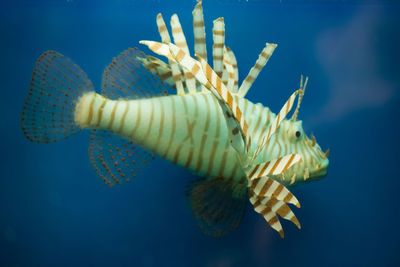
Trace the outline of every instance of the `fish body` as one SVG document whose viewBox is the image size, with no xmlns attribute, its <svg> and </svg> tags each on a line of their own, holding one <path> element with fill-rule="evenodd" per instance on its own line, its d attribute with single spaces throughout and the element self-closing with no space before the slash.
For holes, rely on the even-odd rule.
<svg viewBox="0 0 400 267">
<path fill-rule="evenodd" d="M 300 224 L 288 204 L 300 207 L 299 200 L 285 187 L 319 179 L 326 175 L 329 163 L 328 152 L 324 153 L 316 142 L 315 136 L 308 138 L 303 130 L 301 121 L 296 119 L 307 82 L 301 79 L 300 88 L 292 94 L 277 114 L 261 103 L 255 104 L 244 97 L 277 45 L 267 43 L 242 85 L 238 87 L 238 71 L 235 55 L 225 44 L 225 25 L 222 17 L 214 21 L 213 37 L 214 43 L 213 49 L 214 69 L 207 64 L 202 6 L 200 1 L 193 10 L 196 60 L 191 57 L 177 15 L 172 15 L 171 24 L 175 45 L 171 40 L 161 14 L 157 15 L 157 25 L 163 42 L 143 41 L 152 51 L 167 58 L 168 63 L 134 49 L 129 49 L 121 53 L 104 71 L 101 94 L 95 92 L 91 82 L 83 71 L 68 58 L 55 51 L 45 52 L 37 61 L 22 114 L 21 123 L 23 132 L 29 140 L 40 143 L 54 142 L 87 129 L 92 130 L 89 149 L 89 159 L 95 170 L 106 184 L 113 186 L 128 182 L 149 165 L 149 152 L 192 171 L 199 178 L 188 183 L 186 193 L 194 215 L 201 229 L 212 236 L 223 236 L 240 226 L 248 198 L 255 210 L 265 218 L 269 225 L 283 236 L 283 230 L 277 215 L 293 222 L 300 229 Z M 298 96 L 296 111 L 290 119 L 285 119 L 294 103 Z M 177 90 L 171 94 L 167 92 L 165 84 Z"/>
<path fill-rule="evenodd" d="M 106 130 L 130 140 L 159 156 L 171 162 L 189 169 L 198 175 L 210 178 L 220 177 L 246 183 L 246 175 L 240 163 L 235 150 L 229 143 L 228 129 L 221 109 L 215 97 L 209 92 L 202 92 L 194 94 L 165 96 L 133 100 L 114 100 L 108 99 L 97 93 L 91 92 L 82 96 L 78 102 L 75 113 L 75 120 L 77 125 L 82 128 L 86 128 Z M 320 149 L 314 152 L 305 145 L 295 144 L 294 132 L 284 132 L 294 127 L 290 121 L 285 120 L 279 131 L 273 136 L 271 141 L 260 153 L 255 162 L 260 163 L 281 157 L 293 151 L 298 153 L 303 151 L 305 162 L 314 158 L 318 162 L 325 157 Z M 255 104 L 244 98 L 235 97 L 248 123 L 251 139 L 260 142 L 262 135 L 276 116 L 270 109 L 259 103 Z M 284 183 L 289 183 L 287 179 L 280 179 Z M 301 131 L 301 125 L 295 128 Z M 287 170 L 292 173 L 296 171 Z"/>
</svg>

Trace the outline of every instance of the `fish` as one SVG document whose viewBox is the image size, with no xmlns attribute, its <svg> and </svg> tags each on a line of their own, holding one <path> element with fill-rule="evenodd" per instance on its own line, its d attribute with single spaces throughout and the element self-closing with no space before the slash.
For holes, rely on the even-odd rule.
<svg viewBox="0 0 400 267">
<path fill-rule="evenodd" d="M 327 175 L 329 150 L 324 153 L 313 135 L 309 138 L 304 131 L 298 113 L 308 80 L 301 76 L 299 89 L 292 94 L 277 115 L 261 103 L 254 103 L 244 97 L 276 48 L 276 44 L 266 43 L 254 66 L 239 87 L 237 61 L 233 52 L 225 43 L 225 23 L 223 17 L 213 21 L 213 69 L 208 63 L 202 2 L 198 1 L 193 11 L 194 52 L 196 59 L 191 56 L 178 16 L 174 14 L 171 18 L 172 40 L 161 13 L 157 15 L 156 21 L 161 41 L 140 41 L 151 50 L 167 59 L 165 61 L 143 52 L 136 48 L 129 48 L 113 59 L 105 69 L 102 78 L 101 93 L 97 93 L 85 72 L 69 58 L 56 51 L 46 51 L 37 60 L 21 115 L 21 128 L 28 140 L 38 143 L 49 143 L 68 138 L 84 130 L 90 130 L 89 160 L 98 176 L 110 187 L 118 186 L 136 179 L 156 156 L 188 169 L 197 178 L 188 182 L 185 193 L 199 227 L 205 234 L 215 237 L 226 236 L 239 227 L 249 199 L 255 211 L 263 216 L 269 225 L 284 238 L 284 232 L 278 216 L 292 222 L 300 229 L 301 225 L 289 205 L 300 207 L 300 203 L 288 188 L 300 184 L 318 180 Z M 291 119 L 285 118 L 294 105 L 297 97 L 297 105 Z"/>
</svg>

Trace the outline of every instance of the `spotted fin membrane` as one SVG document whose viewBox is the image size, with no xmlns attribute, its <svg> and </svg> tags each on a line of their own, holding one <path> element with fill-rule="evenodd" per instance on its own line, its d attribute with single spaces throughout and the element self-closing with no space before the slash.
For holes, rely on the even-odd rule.
<svg viewBox="0 0 400 267">
<path fill-rule="evenodd" d="M 129 182 L 136 177 L 149 165 L 155 156 L 151 153 L 125 138 L 104 130 L 93 130 L 90 139 L 89 153 L 90 161 L 97 173 L 104 182 L 111 187 L 125 182 Z M 168 89 L 160 79 L 144 68 L 142 63 L 146 56 L 143 53 L 136 49 L 129 48 L 113 59 L 111 63 L 106 68 L 103 74 L 101 94 L 108 98 L 116 100 L 127 99 L 149 98 L 155 96 L 168 95 Z"/>
<path fill-rule="evenodd" d="M 55 51 L 47 51 L 40 56 L 36 63 L 32 76 L 29 92 L 24 104 L 21 119 L 21 127 L 26 137 L 32 142 L 43 143 L 55 142 L 74 134 L 80 132 L 80 128 L 75 125 L 74 118 L 74 112 L 77 100 L 81 94 L 94 90 L 91 82 L 83 71 L 74 63 L 70 59 Z"/>
</svg>

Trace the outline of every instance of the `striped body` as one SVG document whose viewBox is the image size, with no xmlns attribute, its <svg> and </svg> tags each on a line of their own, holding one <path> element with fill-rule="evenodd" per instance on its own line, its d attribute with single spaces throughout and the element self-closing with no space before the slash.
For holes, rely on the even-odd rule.
<svg viewBox="0 0 400 267">
<path fill-rule="evenodd" d="M 207 177 L 223 177 L 229 179 L 241 180 L 245 181 L 246 176 L 237 158 L 237 152 L 229 145 L 228 131 L 224 117 L 216 99 L 211 93 L 200 93 L 178 96 L 177 95 L 156 97 L 136 100 L 109 100 L 98 94 L 88 93 L 79 100 L 75 115 L 76 122 L 80 127 L 89 128 L 104 129 L 125 137 L 160 156 L 176 164 L 192 170 L 199 175 Z M 260 104 L 255 104 L 243 98 L 235 97 L 246 119 L 249 123 L 249 133 L 254 141 L 260 140 L 263 133 L 275 116 L 269 109 Z M 278 135 L 273 135 L 271 144 L 263 149 L 257 158 L 255 162 L 263 162 L 288 153 L 288 146 L 283 143 Z"/>
</svg>

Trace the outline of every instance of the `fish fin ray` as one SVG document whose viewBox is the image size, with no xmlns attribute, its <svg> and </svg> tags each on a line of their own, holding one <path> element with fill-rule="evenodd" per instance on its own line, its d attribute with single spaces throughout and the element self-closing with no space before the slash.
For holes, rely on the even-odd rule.
<svg viewBox="0 0 400 267">
<path fill-rule="evenodd" d="M 299 208 L 300 204 L 296 197 L 283 185 L 269 176 L 262 176 L 264 177 L 257 178 L 249 181 L 249 186 L 251 191 L 259 197 L 265 197 L 274 198 L 281 201 L 295 205 Z"/>
<path fill-rule="evenodd" d="M 262 69 L 267 63 L 270 57 L 275 49 L 277 45 L 276 44 L 266 43 L 266 45 L 260 54 L 254 66 L 252 67 L 244 81 L 242 83 L 238 91 L 238 96 L 242 97 L 246 97 L 245 96 L 255 80 L 258 76 Z"/>
<path fill-rule="evenodd" d="M 195 7 L 192 13 L 193 17 L 193 28 L 195 44 L 195 53 L 199 55 L 206 60 L 207 60 L 206 38 L 205 32 L 204 19 L 202 5 L 201 0 Z"/>
<path fill-rule="evenodd" d="M 26 137 L 32 142 L 43 143 L 55 142 L 61 139 L 66 138 L 79 132 L 80 128 L 76 125 L 74 117 L 76 105 L 80 96 L 88 92 L 94 91 L 93 85 L 83 70 L 68 58 L 61 54 L 55 51 L 46 51 L 38 59 L 34 68 L 30 85 L 30 90 L 24 104 L 21 116 L 21 127 Z"/>
<path fill-rule="evenodd" d="M 177 94 L 179 95 L 183 95 L 185 94 L 183 82 L 184 82 L 184 77 L 179 66 L 172 58 L 168 58 L 168 61 L 171 68 L 172 76 L 175 82 L 175 86 L 177 90 Z M 170 43 L 171 39 L 167 28 L 164 20 L 161 13 L 160 12 L 157 16 L 156 21 L 159 32 L 163 43 Z"/>
<path fill-rule="evenodd" d="M 265 132 L 262 139 L 253 155 L 253 160 L 256 158 L 259 153 L 264 147 L 278 128 L 279 128 L 280 124 L 286 116 L 290 111 L 293 106 L 296 96 L 302 91 L 299 89 L 292 94 L 286 102 L 268 128 Z"/>
<path fill-rule="evenodd" d="M 233 69 L 234 76 L 234 80 L 233 87 L 231 91 L 236 94 L 238 91 L 238 75 L 239 77 L 237 62 L 236 58 L 232 50 L 228 47 L 226 47 L 228 56 Z"/>
<path fill-rule="evenodd" d="M 213 69 L 217 76 L 221 78 L 222 77 L 223 65 L 223 59 L 225 40 L 225 28 L 224 19 L 225 18 L 221 17 L 213 21 Z"/>
<path fill-rule="evenodd" d="M 149 98 L 154 96 L 167 95 L 169 94 L 168 89 L 157 76 L 148 71 L 142 64 L 142 62 L 137 58 L 141 57 L 145 57 L 145 54 L 136 48 L 129 48 L 121 53 L 116 57 L 112 61 L 104 70 L 102 78 L 102 94 L 111 99 L 118 99 L 123 98 L 128 99 Z"/>
</svg>

